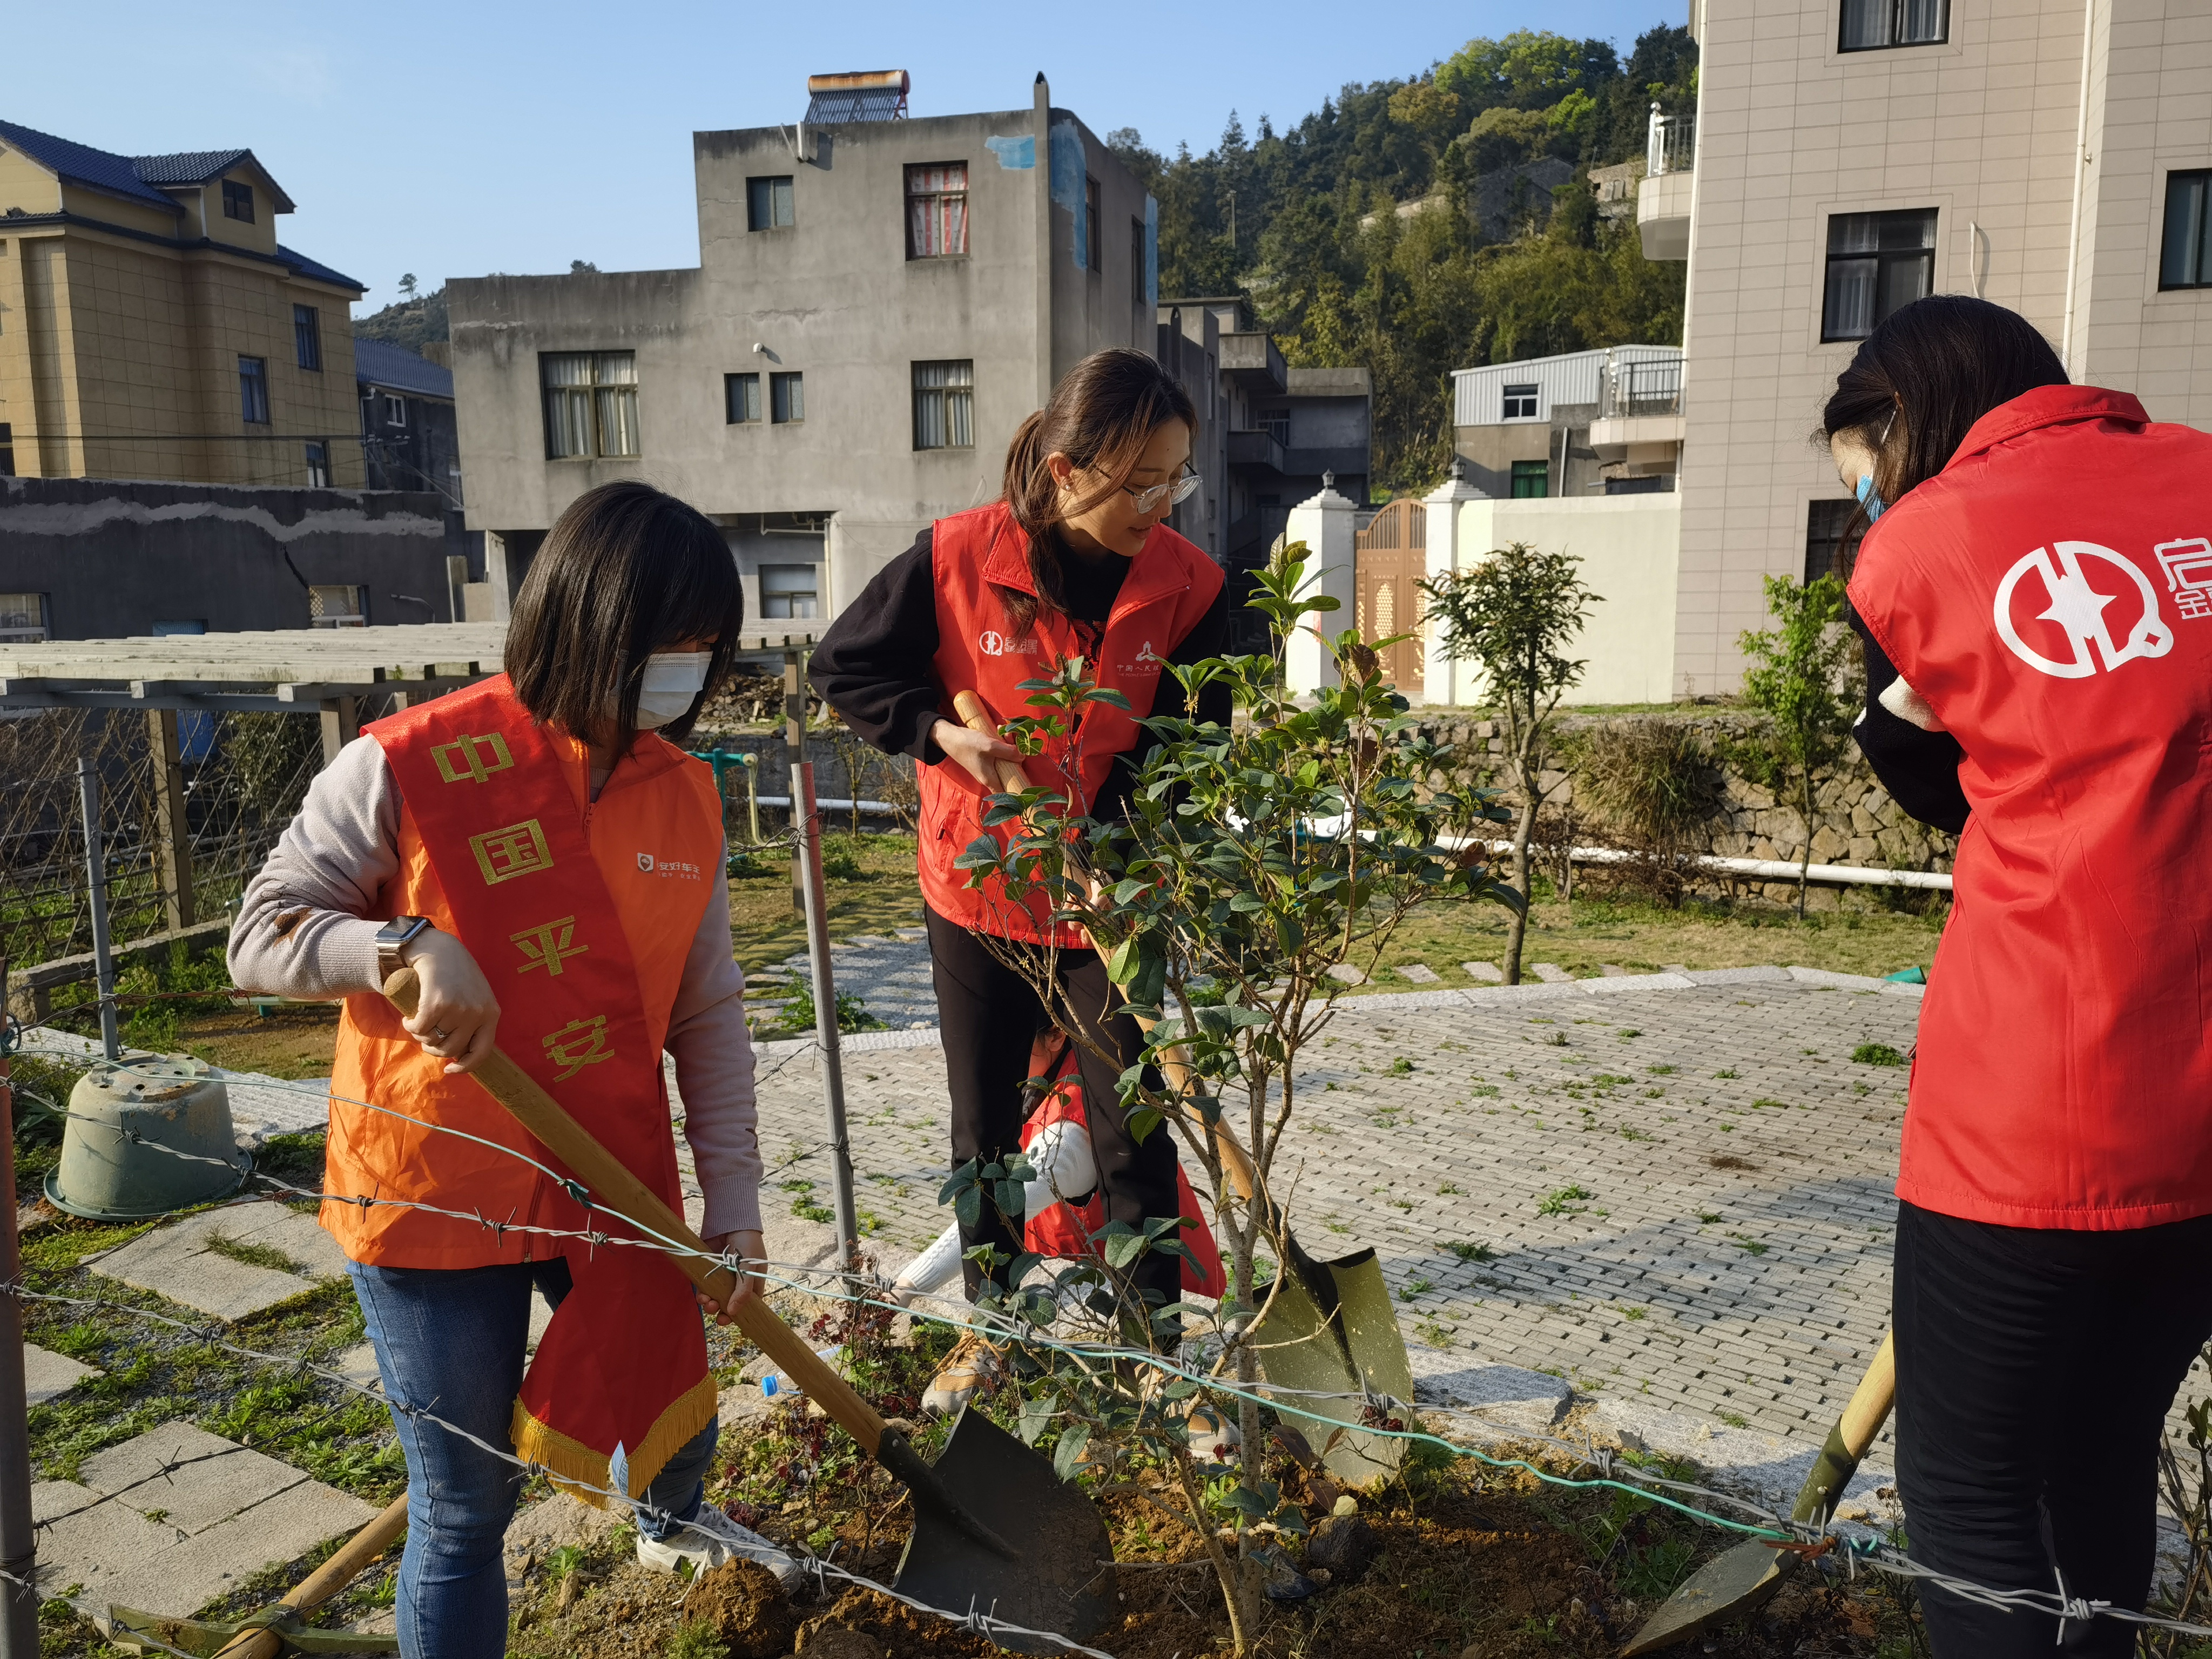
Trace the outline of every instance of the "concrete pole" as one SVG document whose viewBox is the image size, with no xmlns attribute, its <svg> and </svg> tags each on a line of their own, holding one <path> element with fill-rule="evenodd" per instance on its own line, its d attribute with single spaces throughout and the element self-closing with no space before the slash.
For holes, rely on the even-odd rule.
<svg viewBox="0 0 2212 1659">
<path fill-rule="evenodd" d="M 0 1570 L 9 1576 L 0 1583 L 0 1659 L 37 1659 L 40 1647 L 38 1624 L 39 1599 L 33 1586 L 36 1565 L 36 1541 L 31 1493 L 32 1469 L 28 1443 L 21 1302 L 12 1294 L 0 1294 Z M 14 1030 L 0 1044 L 0 1283 L 11 1291 L 21 1284 L 16 1215 L 9 1052 Z M 0 984 L 6 981 L 6 963 L 0 959 Z"/>
<path fill-rule="evenodd" d="M 1352 626 L 1356 599 L 1355 504 L 1334 489 L 1334 474 L 1326 474 L 1321 492 L 1291 509 L 1285 531 L 1286 543 L 1304 542 L 1307 550 L 1304 592 L 1336 598 L 1339 609 L 1308 618 L 1310 627 L 1330 637 Z M 1334 656 L 1312 633 L 1302 628 L 1286 642 L 1286 687 L 1294 696 L 1339 684 Z"/>
<path fill-rule="evenodd" d="M 154 843 L 168 930 L 175 932 L 193 925 L 197 920 L 185 783 L 181 769 L 178 714 L 173 709 L 148 710 L 155 812 Z"/>
<path fill-rule="evenodd" d="M 79 766 L 80 798 L 103 1049 L 107 1060 L 118 1060 L 121 1053 L 109 927 L 107 884 L 100 817 L 100 785 L 95 753 L 89 749 L 81 754 Z M 13 1188 L 0 1195 L 12 1214 Z"/>
<path fill-rule="evenodd" d="M 809 955 L 817 1021 L 817 1034 L 822 1056 L 841 1267 L 848 1271 L 857 1266 L 859 1248 L 853 1170 L 842 1086 L 841 1041 L 828 930 L 827 905 L 821 854 L 821 832 L 812 763 L 801 762 L 790 769 L 793 820 L 804 880 Z"/>
<path fill-rule="evenodd" d="M 1449 477 L 1425 498 L 1425 575 L 1431 583 L 1439 581 L 1457 571 L 1461 503 L 1481 498 L 1480 493 L 1464 481 L 1464 464 L 1455 458 Z M 1423 703 L 1448 708 L 1459 701 L 1465 677 L 1461 665 L 1444 655 L 1438 625 L 1425 621 Z"/>
</svg>

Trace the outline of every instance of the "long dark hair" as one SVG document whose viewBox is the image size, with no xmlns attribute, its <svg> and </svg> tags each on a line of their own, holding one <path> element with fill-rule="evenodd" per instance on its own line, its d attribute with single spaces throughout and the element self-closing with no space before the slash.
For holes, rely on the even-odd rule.
<svg viewBox="0 0 2212 1659">
<path fill-rule="evenodd" d="M 1024 635 L 1042 606 L 1065 612 L 1057 528 L 1066 518 L 1087 512 L 1124 486 L 1154 432 L 1171 420 L 1181 420 L 1196 434 L 1196 413 L 1188 392 L 1150 356 L 1132 347 L 1109 347 L 1080 361 L 1056 386 L 1046 407 L 1024 420 L 1008 447 L 1002 495 L 1029 541 L 1029 564 L 1035 595 L 1002 586 L 997 588 L 1014 639 Z M 1065 503 L 1047 461 L 1054 453 L 1064 453 L 1078 470 L 1095 470 L 1103 478 L 1096 490 Z"/>
<path fill-rule="evenodd" d="M 1817 440 L 1823 444 L 1840 433 L 1857 434 L 1875 453 L 1874 488 L 1887 507 L 1943 470 L 1975 422 L 1991 410 L 2038 386 L 2068 384 L 2064 366 L 2046 340 L 2025 318 L 2001 306 L 1968 296 L 1937 295 L 1908 304 L 1881 323 L 1860 346 L 1826 404 Z M 1845 576 L 1869 522 L 1863 503 L 1845 526 L 1837 562 Z"/>
<path fill-rule="evenodd" d="M 715 641 L 706 687 L 683 718 L 658 728 L 663 736 L 678 742 L 688 736 L 702 704 L 728 671 L 743 623 L 743 592 L 728 544 L 715 526 L 690 504 L 641 482 L 619 482 L 596 487 L 571 503 L 548 533 L 514 601 L 506 642 L 506 666 L 519 698 L 536 720 L 587 739 L 616 708 L 616 754 L 625 753 L 636 735 L 636 713 L 644 666 L 653 652 L 705 637 Z"/>
</svg>

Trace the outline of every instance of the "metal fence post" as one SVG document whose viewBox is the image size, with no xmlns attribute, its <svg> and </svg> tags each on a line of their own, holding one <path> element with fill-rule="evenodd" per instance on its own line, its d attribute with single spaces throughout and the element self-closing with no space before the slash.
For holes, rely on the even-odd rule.
<svg viewBox="0 0 2212 1659">
<path fill-rule="evenodd" d="M 848 1271 L 857 1265 L 859 1255 L 853 1170 L 842 1086 L 841 1040 L 831 962 L 821 853 L 821 833 L 812 764 L 803 762 L 791 768 L 791 787 L 796 849 L 801 870 L 818 1042 L 822 1054 L 830 1140 L 833 1160 L 834 1209 L 842 1266 Z"/>
<path fill-rule="evenodd" d="M 0 1570 L 9 1576 L 0 1583 L 0 1659 L 37 1659 L 40 1650 L 39 1600 L 34 1585 L 36 1541 L 31 1492 L 33 1474 L 28 1445 L 21 1301 L 12 1293 L 20 1283 L 9 1057 L 14 1035 L 12 1024 L 0 1029 L 0 1200 L 5 1202 L 0 1218 Z M 0 957 L 0 983 L 5 983 L 7 963 Z"/>
<path fill-rule="evenodd" d="M 178 713 L 173 709 L 151 709 L 147 714 L 155 809 L 154 844 L 167 928 L 173 933 L 193 925 L 197 921 L 187 804 L 181 762 Z"/>
<path fill-rule="evenodd" d="M 793 647 L 784 650 L 784 682 L 787 763 L 795 779 L 797 769 L 805 763 L 805 714 L 802 653 Z M 806 880 L 804 860 L 795 834 L 793 870 L 793 908 L 803 914 L 806 911 Z M 801 820 L 799 798 L 795 783 L 791 799 L 791 820 L 795 830 Z"/>
<path fill-rule="evenodd" d="M 100 816 L 100 785 L 95 751 L 88 749 L 79 755 L 79 781 L 95 970 L 104 1054 L 110 1061 L 118 1060 L 121 1053 L 115 995 L 115 980 L 109 929 L 108 891 Z M 12 1189 L 4 1197 L 12 1207 Z"/>
</svg>

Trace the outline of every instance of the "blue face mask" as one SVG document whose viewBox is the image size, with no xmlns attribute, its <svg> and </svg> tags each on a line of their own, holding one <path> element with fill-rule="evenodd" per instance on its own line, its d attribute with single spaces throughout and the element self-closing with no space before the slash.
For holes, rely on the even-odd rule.
<svg viewBox="0 0 2212 1659">
<path fill-rule="evenodd" d="M 1874 482 L 1870 475 L 1862 475 L 1857 482 L 1856 491 L 1857 499 L 1864 509 L 1869 522 L 1878 519 L 1885 509 L 1885 504 L 1874 486 Z"/>
</svg>

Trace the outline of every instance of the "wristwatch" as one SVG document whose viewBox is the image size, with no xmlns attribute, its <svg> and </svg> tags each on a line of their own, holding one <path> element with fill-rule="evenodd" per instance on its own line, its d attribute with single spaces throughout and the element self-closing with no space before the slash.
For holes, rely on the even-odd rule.
<svg viewBox="0 0 2212 1659">
<path fill-rule="evenodd" d="M 401 952 L 405 945 L 433 926 L 428 918 L 412 915 L 395 916 L 381 927 L 375 936 L 378 951 L 377 966 L 380 982 L 387 980 L 404 965 Z"/>
</svg>

